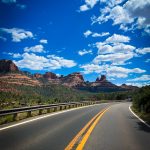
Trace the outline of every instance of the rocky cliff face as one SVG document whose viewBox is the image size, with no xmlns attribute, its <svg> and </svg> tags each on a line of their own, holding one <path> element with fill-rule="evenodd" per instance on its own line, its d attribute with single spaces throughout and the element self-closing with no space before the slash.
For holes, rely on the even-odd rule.
<svg viewBox="0 0 150 150">
<path fill-rule="evenodd" d="M 98 77 L 96 80 L 96 82 L 105 82 L 106 80 L 106 76 L 105 75 L 101 75 L 101 78 Z"/>
<path fill-rule="evenodd" d="M 70 74 L 64 77 L 59 78 L 61 79 L 61 83 L 66 86 L 71 87 L 75 87 L 79 85 L 84 84 L 84 79 L 82 75 L 78 72 L 77 72 Z"/>
<path fill-rule="evenodd" d="M 57 79 L 58 78 L 56 74 L 51 72 L 46 72 L 43 76 L 44 78 L 49 79 Z"/>
<path fill-rule="evenodd" d="M 43 77 L 43 75 L 38 73 L 35 73 L 33 76 L 38 79 Z"/>
<path fill-rule="evenodd" d="M 116 91 L 116 90 L 120 91 L 121 89 L 121 88 L 112 83 L 107 80 L 105 75 L 102 75 L 100 78 L 98 77 L 95 82 L 86 82 L 86 85 L 82 86 L 78 86 L 77 88 L 83 90 L 87 90 L 91 92 L 95 92 L 108 91 Z"/>
<path fill-rule="evenodd" d="M 0 60 L 0 72 L 19 72 L 19 70 L 17 66 L 10 60 Z"/>
<path fill-rule="evenodd" d="M 112 91 L 131 90 L 136 88 L 138 87 L 128 86 L 126 85 L 118 86 L 108 81 L 105 75 L 103 75 L 99 78 L 97 78 L 95 82 L 85 82 L 83 77 L 81 73 L 77 72 L 72 73 L 66 76 L 62 76 L 58 77 L 55 73 L 50 72 L 46 72 L 46 73 L 42 75 L 43 74 L 36 73 L 33 75 L 28 72 L 23 72 L 19 71 L 18 67 L 10 60 L 0 60 L 0 72 L 3 72 L 0 75 L 0 82 L 4 84 L 2 85 L 9 84 L 13 84 L 33 86 L 49 85 L 54 84 L 63 85 L 68 87 L 77 89 L 82 90 L 90 91 L 91 92 Z M 5 73 L 5 72 L 8 74 L 2 74 Z M 8 73 L 10 72 L 11 74 Z"/>
</svg>

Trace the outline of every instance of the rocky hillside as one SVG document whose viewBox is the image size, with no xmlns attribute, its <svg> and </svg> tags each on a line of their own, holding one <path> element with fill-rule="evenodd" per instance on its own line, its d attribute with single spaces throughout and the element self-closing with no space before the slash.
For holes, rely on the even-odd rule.
<svg viewBox="0 0 150 150">
<path fill-rule="evenodd" d="M 128 86 L 126 85 L 118 86 L 108 81 L 105 75 L 103 75 L 99 78 L 97 78 L 95 82 L 85 82 L 83 76 L 78 72 L 72 73 L 66 76 L 60 75 L 62 76 L 57 76 L 56 74 L 51 72 L 47 72 L 44 74 L 34 73 L 36 74 L 31 74 L 28 72 L 24 72 L 20 71 L 16 65 L 10 60 L 0 60 L 0 85 L 1 83 L 0 90 L 2 91 L 6 90 L 4 87 L 9 84 L 12 85 L 16 85 L 35 86 L 49 86 L 52 84 L 65 86 L 71 88 L 77 89 L 79 90 L 83 90 L 91 92 L 102 92 L 100 91 L 110 92 L 119 91 L 136 89 L 138 87 Z"/>
</svg>

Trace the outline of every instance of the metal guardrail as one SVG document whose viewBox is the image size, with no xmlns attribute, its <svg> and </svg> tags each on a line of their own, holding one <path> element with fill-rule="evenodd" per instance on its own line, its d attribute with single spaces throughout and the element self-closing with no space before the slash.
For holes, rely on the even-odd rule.
<svg viewBox="0 0 150 150">
<path fill-rule="evenodd" d="M 47 112 L 45 113 L 55 112 L 59 110 L 64 110 L 70 108 L 78 107 L 83 106 L 95 104 L 97 104 L 100 102 L 96 101 L 85 101 L 81 102 L 74 102 L 64 103 L 52 104 L 46 105 L 42 105 L 27 107 L 17 108 L 4 110 L 0 110 L 0 117 L 9 115 L 13 115 L 13 116 L 14 119 L 12 120 L 16 120 L 17 114 L 25 112 L 27 112 L 27 117 L 33 116 L 31 115 L 32 111 L 39 111 L 39 115 L 43 113 L 42 112 L 43 110 L 47 110 Z"/>
</svg>

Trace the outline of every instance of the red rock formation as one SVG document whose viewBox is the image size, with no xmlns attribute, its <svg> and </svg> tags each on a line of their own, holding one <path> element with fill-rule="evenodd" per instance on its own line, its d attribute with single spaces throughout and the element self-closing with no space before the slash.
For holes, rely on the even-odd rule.
<svg viewBox="0 0 150 150">
<path fill-rule="evenodd" d="M 34 77 L 38 79 L 38 78 L 42 78 L 43 77 L 42 74 L 36 73 L 35 72 Z"/>
<path fill-rule="evenodd" d="M 17 66 L 10 60 L 0 60 L 0 72 L 19 72 L 19 70 Z"/>
<path fill-rule="evenodd" d="M 82 75 L 78 72 L 74 72 L 74 73 L 68 75 L 62 78 L 61 77 L 62 84 L 70 87 L 74 87 L 80 85 L 84 83 L 84 79 Z"/>
<path fill-rule="evenodd" d="M 56 74 L 51 72 L 46 72 L 43 76 L 44 78 L 51 79 L 57 79 L 58 78 Z"/>
<path fill-rule="evenodd" d="M 96 82 L 102 82 L 106 81 L 106 76 L 105 75 L 101 75 L 101 78 L 98 77 L 96 80 Z"/>
</svg>

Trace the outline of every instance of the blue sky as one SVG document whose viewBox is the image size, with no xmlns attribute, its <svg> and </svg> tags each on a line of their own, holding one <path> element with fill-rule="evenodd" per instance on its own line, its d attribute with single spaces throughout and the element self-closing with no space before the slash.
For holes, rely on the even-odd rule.
<svg viewBox="0 0 150 150">
<path fill-rule="evenodd" d="M 42 73 L 49 71 L 59 74 L 66 75 L 73 72 L 81 72 L 84 76 L 86 80 L 93 81 L 102 74 L 106 74 L 109 81 L 119 85 L 123 83 L 141 86 L 150 84 L 150 18 L 150 0 L 67 0 L 63 1 L 49 0 L 32 0 L 28 1 L 24 0 L 0 0 L 0 59 L 12 59 L 20 69 L 29 71 L 33 73 L 37 72 Z"/>
</svg>

